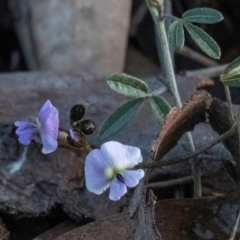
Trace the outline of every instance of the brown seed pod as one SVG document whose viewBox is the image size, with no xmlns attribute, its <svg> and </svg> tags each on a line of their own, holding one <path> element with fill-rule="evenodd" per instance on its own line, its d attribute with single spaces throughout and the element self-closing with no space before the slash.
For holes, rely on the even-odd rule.
<svg viewBox="0 0 240 240">
<path fill-rule="evenodd" d="M 74 123 L 79 121 L 84 116 L 85 112 L 85 107 L 81 104 L 78 104 L 74 105 L 71 109 L 70 114 L 70 118 L 71 124 L 75 124 Z"/>
<path fill-rule="evenodd" d="M 88 119 L 86 120 L 84 120 L 79 123 L 79 127 L 82 132 L 87 135 L 90 134 L 92 134 L 95 130 L 96 128 L 96 124 L 92 121 Z"/>
</svg>

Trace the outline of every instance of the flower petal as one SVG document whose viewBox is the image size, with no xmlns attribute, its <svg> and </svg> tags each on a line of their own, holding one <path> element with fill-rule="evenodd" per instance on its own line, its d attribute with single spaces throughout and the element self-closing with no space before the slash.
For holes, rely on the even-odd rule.
<svg viewBox="0 0 240 240">
<path fill-rule="evenodd" d="M 120 160 L 121 162 L 121 159 L 124 159 L 123 145 L 121 143 L 113 141 L 110 141 L 103 144 L 102 145 L 100 149 L 101 152 L 105 160 L 111 168 L 112 167 L 116 167 L 119 163 Z"/>
<path fill-rule="evenodd" d="M 144 176 L 144 171 L 141 169 L 137 170 L 127 170 L 122 173 L 121 174 L 124 180 L 124 182 L 126 185 L 126 186 L 130 187 L 134 187 L 138 185 L 140 178 L 141 180 Z"/>
<path fill-rule="evenodd" d="M 101 152 L 99 149 L 95 149 L 88 154 L 86 158 L 85 166 L 85 170 L 86 186 L 89 191 L 94 193 L 96 194 L 100 194 L 104 191 L 109 187 L 111 181 L 105 177 L 105 170 L 109 167 L 107 163 L 103 157 Z"/>
<path fill-rule="evenodd" d="M 17 121 L 16 123 L 15 121 L 15 126 L 19 128 L 16 131 L 16 133 L 19 137 L 18 141 L 24 145 L 28 145 L 36 136 L 38 132 L 36 124 L 29 122 L 25 122 Z"/>
<path fill-rule="evenodd" d="M 52 152 L 55 151 L 58 145 L 57 139 L 58 135 L 59 121 L 58 110 L 54 107 L 52 105 L 50 101 L 48 100 L 44 105 L 40 111 L 38 117 L 38 118 L 40 122 L 40 126 L 39 131 L 41 138 L 43 144 L 42 153 L 47 154 Z"/>
<path fill-rule="evenodd" d="M 138 163 L 142 161 L 142 159 L 141 152 L 139 148 L 130 146 L 124 145 L 118 142 L 112 141 L 103 144 L 100 149 L 104 157 L 108 163 L 110 167 L 116 167 L 120 169 L 132 168 L 134 166 Z"/>
<path fill-rule="evenodd" d="M 125 145 L 122 146 L 124 147 L 126 151 L 125 152 L 126 158 L 128 161 L 128 166 L 126 167 L 130 168 L 134 167 L 134 166 L 143 161 L 142 155 L 141 154 L 141 150 L 137 147 L 136 147 Z"/>
<path fill-rule="evenodd" d="M 120 181 L 115 178 L 114 178 L 111 183 L 110 187 L 110 191 L 109 198 L 114 201 L 115 201 L 119 200 L 122 196 L 126 194 L 127 190 L 126 185 Z"/>
<path fill-rule="evenodd" d="M 41 116 L 44 116 L 46 112 L 47 112 L 52 108 L 56 108 L 51 104 L 50 100 L 47 100 L 40 110 L 38 116 L 38 117 L 41 123 L 42 120 L 45 120 L 41 118 L 43 117 Z"/>
</svg>

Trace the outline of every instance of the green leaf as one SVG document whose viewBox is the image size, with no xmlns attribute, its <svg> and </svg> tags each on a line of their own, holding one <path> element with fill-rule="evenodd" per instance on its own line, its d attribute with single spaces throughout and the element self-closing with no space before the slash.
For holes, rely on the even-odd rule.
<svg viewBox="0 0 240 240">
<path fill-rule="evenodd" d="M 224 71 L 224 73 L 229 73 L 231 72 L 235 73 L 237 73 L 235 72 L 240 73 L 240 56 L 238 57 L 231 62 Z"/>
<path fill-rule="evenodd" d="M 233 76 L 227 77 L 226 76 L 223 80 L 222 76 L 222 74 L 220 78 L 224 85 L 225 85 L 229 87 L 240 87 L 240 74 L 238 74 Z"/>
<path fill-rule="evenodd" d="M 156 117 L 160 123 L 163 123 L 166 116 L 169 112 L 171 108 L 170 106 L 164 98 L 158 96 L 154 96 L 150 98 L 150 103 L 153 111 Z"/>
<path fill-rule="evenodd" d="M 221 74 L 220 78 L 223 83 L 228 86 L 233 87 L 240 87 L 240 57 L 238 57 L 230 63 L 223 73 Z"/>
<path fill-rule="evenodd" d="M 190 23 L 184 22 L 183 21 L 184 26 L 192 38 L 202 51 L 209 56 L 215 59 L 219 59 L 221 55 L 221 51 L 218 45 L 213 39 L 212 37 L 211 37 L 204 31 L 200 28 Z"/>
<path fill-rule="evenodd" d="M 148 93 L 148 87 L 146 83 L 139 79 L 129 75 L 121 73 L 122 74 L 114 74 L 107 78 L 107 83 L 111 89 L 117 92 L 126 96 L 135 97 L 145 97 Z"/>
<path fill-rule="evenodd" d="M 224 19 L 223 18 L 222 14 L 218 11 L 210 8 L 195 8 L 185 12 L 182 16 L 182 19 L 188 22 L 202 23 L 205 24 L 211 24 L 219 22 Z"/>
<path fill-rule="evenodd" d="M 114 134 L 120 130 L 124 127 L 135 117 L 143 103 L 145 99 L 143 98 L 138 98 L 133 100 L 132 100 L 124 104 L 113 112 L 105 121 L 102 126 L 99 134 L 101 138 L 105 138 L 110 136 Z"/>
<path fill-rule="evenodd" d="M 185 40 L 183 27 L 181 22 L 179 21 L 173 21 L 169 27 L 168 32 L 168 37 L 169 43 L 172 48 L 174 51 L 178 51 L 183 47 L 184 43 Z"/>
<path fill-rule="evenodd" d="M 236 167 L 236 164 L 233 158 L 231 157 L 233 156 L 229 156 L 226 158 L 222 158 L 222 161 L 224 168 L 228 174 L 233 180 L 234 182 L 238 183 L 240 180 L 240 176 L 238 171 Z"/>
</svg>

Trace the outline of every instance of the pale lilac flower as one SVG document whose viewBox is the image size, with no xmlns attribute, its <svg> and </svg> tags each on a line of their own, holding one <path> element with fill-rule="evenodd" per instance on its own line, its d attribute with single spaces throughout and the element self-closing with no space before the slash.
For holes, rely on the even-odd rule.
<svg viewBox="0 0 240 240">
<path fill-rule="evenodd" d="M 16 131 L 16 133 L 19 137 L 18 141 L 24 145 L 28 145 L 33 140 L 34 140 L 43 144 L 42 153 L 47 154 L 52 152 L 55 151 L 58 145 L 57 139 L 58 135 L 59 121 L 58 111 L 51 103 L 48 99 L 41 109 L 36 120 L 36 123 L 19 121 L 15 122 L 15 126 L 19 128 Z"/>
<path fill-rule="evenodd" d="M 109 198 L 114 201 L 119 200 L 127 191 L 127 187 L 134 187 L 138 184 L 140 179 L 144 177 L 144 172 L 142 169 L 136 170 L 127 170 L 132 168 L 143 160 L 141 154 L 140 148 L 124 145 L 118 142 L 111 141 L 103 144 L 100 149 L 96 149 L 92 151 L 87 155 L 86 159 L 85 168 L 86 186 L 89 191 L 99 195 L 109 187 L 110 187 L 110 191 Z"/>
</svg>

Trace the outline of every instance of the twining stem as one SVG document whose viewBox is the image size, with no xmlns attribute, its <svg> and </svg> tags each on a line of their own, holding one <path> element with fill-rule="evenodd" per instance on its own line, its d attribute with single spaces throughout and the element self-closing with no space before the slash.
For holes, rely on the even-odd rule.
<svg viewBox="0 0 240 240">
<path fill-rule="evenodd" d="M 226 132 L 220 136 L 210 143 L 189 154 L 179 157 L 174 158 L 167 160 L 156 159 L 154 162 L 148 163 L 141 163 L 135 166 L 134 169 L 143 169 L 143 168 L 147 169 L 151 169 L 153 168 L 167 166 L 180 163 L 196 157 L 202 153 L 206 151 L 214 146 L 220 142 L 232 136 L 237 133 L 238 129 L 237 128 L 238 123 L 234 123 L 230 129 Z"/>
<path fill-rule="evenodd" d="M 159 0 L 146 0 L 147 5 L 153 18 L 157 31 L 162 52 L 162 59 L 164 63 L 161 65 L 165 67 L 164 71 L 167 79 L 168 79 L 171 90 L 173 92 L 176 102 L 177 107 L 182 107 L 182 104 L 177 85 L 174 71 L 173 66 L 170 50 L 164 22 L 163 7 L 163 1 Z M 200 197 L 202 196 L 201 189 L 201 174 L 196 160 L 192 160 L 191 163 L 193 175 L 194 183 L 194 197 Z M 186 134 L 187 141 L 190 151 L 194 151 L 195 149 L 192 137 L 193 136 L 189 133 Z"/>
<path fill-rule="evenodd" d="M 230 91 L 229 87 L 224 85 L 225 92 L 228 106 L 229 110 L 229 116 L 230 120 L 233 124 L 234 121 L 234 118 L 232 104 Z"/>
</svg>

